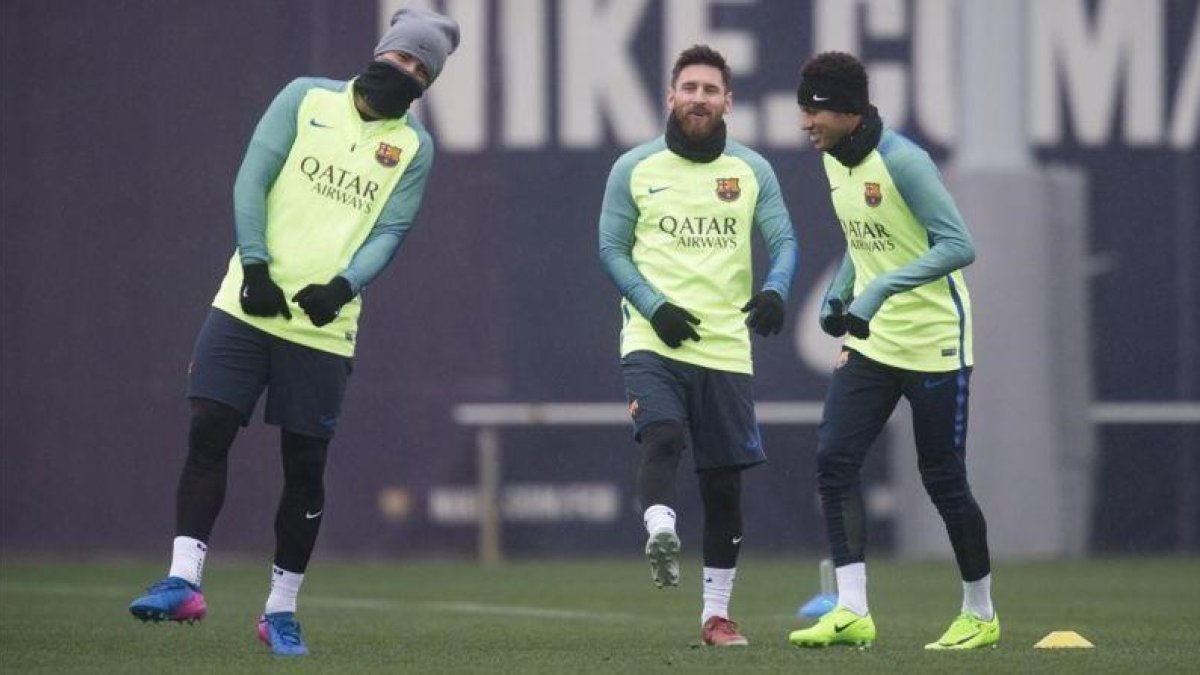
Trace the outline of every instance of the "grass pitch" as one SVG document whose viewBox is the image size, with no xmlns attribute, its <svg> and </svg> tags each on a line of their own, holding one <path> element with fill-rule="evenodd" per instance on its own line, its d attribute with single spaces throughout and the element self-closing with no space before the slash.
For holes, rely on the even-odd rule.
<svg viewBox="0 0 1200 675">
<path fill-rule="evenodd" d="M 0 563 L 0 671 L 16 673 L 270 672 L 585 673 L 952 672 L 1071 673 L 1196 672 L 1200 661 L 1200 558 L 1126 559 L 998 566 L 993 588 L 1004 631 L 999 649 L 965 653 L 926 653 L 921 646 L 939 635 L 957 612 L 961 592 L 953 565 L 870 562 L 871 603 L 880 636 L 872 649 L 797 650 L 786 643 L 787 632 L 807 623 L 794 617 L 795 609 L 817 589 L 815 560 L 761 560 L 745 554 L 731 608 L 752 644 L 747 649 L 699 647 L 699 561 L 684 559 L 682 588 L 656 591 L 641 560 L 518 562 L 485 569 L 468 562 L 352 564 L 317 561 L 309 570 L 298 611 L 312 655 L 293 660 L 271 657 L 255 638 L 253 626 L 265 600 L 269 566 L 210 563 L 204 580 L 209 617 L 197 626 L 138 623 L 126 611 L 130 600 L 163 574 L 163 565 Z M 1075 630 L 1096 644 L 1094 649 L 1033 650 L 1032 644 L 1052 630 Z"/>
</svg>

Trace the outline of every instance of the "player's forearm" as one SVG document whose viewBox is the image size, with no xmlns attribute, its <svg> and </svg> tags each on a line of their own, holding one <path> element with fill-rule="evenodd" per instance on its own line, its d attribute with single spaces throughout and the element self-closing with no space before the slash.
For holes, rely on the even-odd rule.
<svg viewBox="0 0 1200 675">
<path fill-rule="evenodd" d="M 799 249 L 797 242 L 792 237 L 778 240 L 774 249 L 769 252 L 770 258 L 770 264 L 762 289 L 776 291 L 786 302 L 798 267 Z"/>
<path fill-rule="evenodd" d="M 262 144 L 252 142 L 235 180 L 234 193 L 235 235 L 241 262 L 270 262 L 266 244 L 267 209 L 266 205 L 268 192 L 283 166 L 286 156 L 275 153 Z"/>
<path fill-rule="evenodd" d="M 394 259 L 411 227 L 411 223 L 401 223 L 389 226 L 377 227 L 355 253 L 347 267 L 340 275 L 350 283 L 351 290 L 357 295 L 363 288 L 371 283 Z"/>
<path fill-rule="evenodd" d="M 798 267 L 799 255 L 799 248 L 791 221 L 785 218 L 780 218 L 761 224 L 760 229 L 767 248 L 770 262 L 762 289 L 776 291 L 786 302 Z"/>
<path fill-rule="evenodd" d="M 851 312 L 867 319 L 871 318 L 887 298 L 897 293 L 904 292 L 943 278 L 974 261 L 974 249 L 969 239 L 942 239 L 923 255 L 914 261 L 873 280 L 859 297 L 855 299 Z"/>
<path fill-rule="evenodd" d="M 616 246 L 601 245 L 599 256 L 602 267 L 624 298 L 631 302 L 644 317 L 650 317 L 667 299 L 637 270 L 628 251 Z"/>
<path fill-rule="evenodd" d="M 852 298 L 856 274 L 853 262 L 848 253 L 845 253 L 825 293 L 825 300 L 835 299 L 847 304 Z"/>
</svg>

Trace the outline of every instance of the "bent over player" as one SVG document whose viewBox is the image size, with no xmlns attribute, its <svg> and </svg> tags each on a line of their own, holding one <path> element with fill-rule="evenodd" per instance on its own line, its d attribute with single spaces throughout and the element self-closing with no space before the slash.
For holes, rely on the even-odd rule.
<svg viewBox="0 0 1200 675">
<path fill-rule="evenodd" d="M 792 632 L 789 641 L 803 647 L 843 644 L 868 645 L 877 633 L 867 605 L 865 555 L 866 533 L 860 469 L 869 448 L 903 395 L 911 404 L 919 469 L 923 484 L 945 524 L 963 582 L 962 611 L 942 636 L 926 649 L 968 649 L 996 644 L 1001 630 L 990 597 L 990 564 L 984 517 L 968 486 L 965 458 L 969 387 L 972 369 L 971 304 L 961 269 L 974 260 L 974 246 L 961 216 L 928 154 L 913 142 L 885 126 L 869 101 L 867 75 L 861 63 L 849 54 L 826 51 L 805 64 L 798 92 L 803 128 L 815 148 L 821 150 L 834 208 L 847 243 L 846 253 L 824 298 L 819 320 L 823 330 L 836 338 L 849 333 L 834 368 L 818 433 L 817 462 L 819 491 L 837 578 L 838 605 L 809 628 Z"/>
<path fill-rule="evenodd" d="M 275 518 L 275 549 L 269 596 L 256 630 L 275 654 L 302 655 L 308 651 L 295 615 L 297 597 L 325 510 L 323 482 L 329 441 L 334 435 L 352 362 L 363 288 L 392 260 L 412 225 L 420 203 L 433 156 L 432 140 L 407 109 L 435 80 L 458 43 L 459 27 L 449 18 L 422 10 L 399 10 L 374 51 L 374 60 L 351 82 L 306 77 L 294 80 L 277 95 L 257 125 L 234 186 L 237 249 L 196 342 L 189 374 L 188 395 L 192 409 L 187 458 L 177 487 L 175 538 L 169 575 L 131 603 L 130 612 L 141 620 L 196 621 L 206 614 L 201 578 L 210 535 L 224 500 L 229 449 L 240 427 L 248 423 L 260 394 L 266 389 L 265 421 L 280 426 L 284 487 Z"/>
<path fill-rule="evenodd" d="M 704 508 L 702 640 L 708 645 L 747 645 L 728 611 L 742 536 L 741 471 L 765 460 L 753 406 L 750 328 L 764 337 L 781 331 L 787 296 L 796 268 L 797 244 L 773 169 L 760 155 L 726 137 L 725 115 L 731 111 L 730 70 L 721 54 L 699 44 L 681 53 L 673 67 L 667 98 L 669 113 L 665 134 L 625 153 L 613 166 L 606 187 L 600 221 L 599 251 L 602 264 L 622 295 L 621 366 L 636 438 L 643 446 L 637 486 L 648 536 L 645 550 L 656 586 L 678 586 L 680 541 L 675 531 L 675 477 L 684 448 L 690 443 Z M 772 263 L 760 292 L 752 293 L 751 229 L 757 229 L 766 242 Z"/>
</svg>

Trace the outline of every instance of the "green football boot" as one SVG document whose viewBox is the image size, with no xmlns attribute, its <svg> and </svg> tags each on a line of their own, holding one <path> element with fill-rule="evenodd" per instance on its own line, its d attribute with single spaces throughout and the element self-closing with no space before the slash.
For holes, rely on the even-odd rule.
<svg viewBox="0 0 1200 675">
<path fill-rule="evenodd" d="M 997 614 L 990 621 L 986 621 L 974 614 L 965 612 L 957 617 L 943 635 L 935 642 L 924 645 L 926 650 L 952 650 L 973 649 L 996 646 L 1000 637 L 1000 626 Z"/>
<path fill-rule="evenodd" d="M 664 530 L 651 535 L 646 543 L 645 552 L 649 563 L 652 581 L 657 588 L 674 587 L 679 585 L 680 575 L 679 558 L 681 543 L 676 533 L 670 530 Z"/>
<path fill-rule="evenodd" d="M 839 605 L 818 619 L 817 623 L 811 627 L 790 632 L 789 642 L 796 647 L 821 647 L 837 645 L 868 647 L 875 641 L 876 629 L 871 615 L 859 615 Z"/>
</svg>

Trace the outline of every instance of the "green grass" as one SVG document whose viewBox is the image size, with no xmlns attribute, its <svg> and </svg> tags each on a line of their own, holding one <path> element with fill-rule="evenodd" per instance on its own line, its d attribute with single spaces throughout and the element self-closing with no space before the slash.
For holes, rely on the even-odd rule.
<svg viewBox="0 0 1200 675">
<path fill-rule="evenodd" d="M 732 609 L 752 644 L 745 650 L 699 648 L 698 561 L 685 559 L 683 589 L 655 591 L 641 561 L 519 562 L 486 569 L 467 562 L 380 564 L 317 563 L 311 568 L 299 603 L 311 657 L 280 661 L 254 640 L 253 622 L 261 610 L 268 581 L 266 565 L 226 565 L 210 561 L 205 580 L 209 618 L 194 626 L 140 624 L 127 615 L 127 602 L 163 573 L 162 564 L 0 564 L 0 672 L 173 672 L 254 673 L 270 672 L 559 673 L 737 672 L 957 672 L 1068 673 L 1195 672 L 1200 661 L 1200 560 L 1183 558 L 1106 560 L 999 566 L 995 573 L 994 591 L 1004 630 L 999 649 L 967 653 L 925 653 L 921 645 L 937 637 L 956 613 L 960 597 L 956 573 L 950 564 L 870 563 L 871 602 L 880 637 L 872 649 L 797 650 L 786 644 L 787 632 L 802 624 L 792 614 L 816 589 L 815 561 L 763 560 L 748 554 L 742 563 Z M 1096 644 L 1095 650 L 1041 650 L 1031 646 L 1051 630 L 1075 630 Z"/>
</svg>

